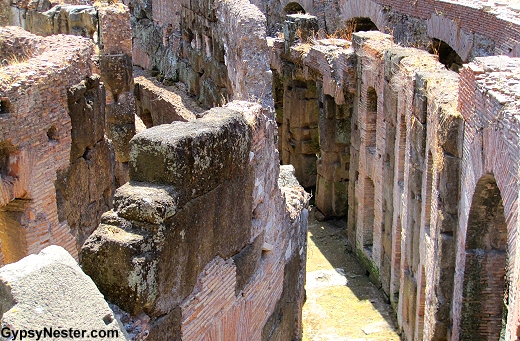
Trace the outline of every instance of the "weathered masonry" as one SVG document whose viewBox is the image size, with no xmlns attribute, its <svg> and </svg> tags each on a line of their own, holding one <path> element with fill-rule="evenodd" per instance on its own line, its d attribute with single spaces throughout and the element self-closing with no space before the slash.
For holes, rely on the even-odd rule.
<svg viewBox="0 0 520 341">
<path fill-rule="evenodd" d="M 14 328 L 44 320 L 32 317 L 31 304 L 47 305 L 51 296 L 57 312 L 69 306 L 81 312 L 81 297 L 91 297 L 99 311 L 87 309 L 77 322 L 92 321 L 121 331 L 123 340 L 301 340 L 301 309 L 304 299 L 305 241 L 308 199 L 303 187 L 312 190 L 320 218 L 347 219 L 349 246 L 394 307 L 403 340 L 520 340 L 520 273 L 518 233 L 518 197 L 520 190 L 520 7 L 507 1 L 470 2 L 428 0 L 248 1 L 127 0 L 110 4 L 86 1 L 0 1 L 0 266 L 0 291 L 4 300 L 2 322 Z M 41 273 L 62 273 L 69 290 L 49 290 L 57 295 L 26 289 L 35 283 L 47 283 L 46 288 L 60 288 L 61 283 Z"/>
<path fill-rule="evenodd" d="M 0 274 L 2 293 L 2 322 L 14 330 L 52 320 L 55 312 L 70 308 L 76 313 L 70 327 L 96 322 L 92 325 L 120 330 L 120 339 L 175 340 L 215 339 L 226 340 L 301 339 L 301 308 L 304 298 L 308 193 L 297 183 L 292 166 L 280 167 L 275 140 L 277 128 L 273 114 L 265 19 L 253 5 L 244 13 L 243 4 L 221 4 L 215 30 L 227 27 L 229 35 L 211 40 L 218 46 L 260 46 L 251 56 L 227 53 L 228 66 L 221 60 L 223 54 L 199 59 L 200 65 L 187 75 L 202 87 L 197 100 L 208 107 L 227 99 L 250 99 L 258 103 L 234 101 L 221 108 L 204 110 L 185 94 L 162 84 L 141 70 L 134 86 L 131 64 L 130 18 L 128 9 L 121 4 L 77 4 L 65 5 L 12 3 L 3 14 L 4 23 L 18 24 L 37 35 L 12 27 L 2 28 L 0 73 L 2 172 L 0 231 L 2 264 L 8 264 Z M 82 273 L 63 249 L 47 245 L 58 244 L 76 258 L 94 283 Z M 53 308 L 34 319 L 29 304 Z M 91 297 L 99 311 L 90 308 L 80 312 L 84 297 Z M 29 288 L 42 282 L 53 294 Z M 63 282 L 56 281 L 47 273 L 59 273 Z M 244 30 L 242 20 L 250 20 L 250 31 Z M 138 129 L 149 128 L 136 135 L 135 115 Z M 67 317 L 55 317 L 66 326 Z M 201 68 L 208 72 L 199 82 Z M 101 294 L 111 303 L 111 312 Z"/>
<path fill-rule="evenodd" d="M 518 85 L 520 60 L 504 56 L 476 58 L 456 73 L 439 63 L 439 57 L 422 50 L 395 45 L 391 36 L 376 32 L 353 33 L 352 41 L 338 38 L 316 39 L 308 28 L 316 28 L 316 16 L 297 14 L 288 16 L 283 37 L 270 39 L 272 66 L 275 80 L 273 88 L 280 134 L 279 146 L 282 162 L 294 162 L 297 176 L 303 184 L 316 186 L 316 205 L 322 217 L 346 217 L 351 247 L 374 283 L 380 286 L 394 306 L 403 336 L 407 340 L 518 340 L 520 306 L 515 301 L 519 288 L 517 253 L 519 170 L 518 155 Z M 314 174 L 308 170 L 316 163 Z"/>
</svg>

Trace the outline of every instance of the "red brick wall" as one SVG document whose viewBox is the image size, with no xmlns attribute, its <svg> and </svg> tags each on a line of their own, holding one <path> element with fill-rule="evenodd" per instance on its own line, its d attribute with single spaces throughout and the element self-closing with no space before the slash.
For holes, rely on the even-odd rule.
<svg viewBox="0 0 520 341">
<path fill-rule="evenodd" d="M 400 0 L 340 0 L 341 17 L 346 21 L 355 17 L 369 17 L 378 26 L 379 30 L 393 30 L 392 24 L 388 23 L 384 13 L 390 9 L 404 15 L 422 20 L 428 29 L 428 35 L 432 38 L 436 38 L 447 42 L 464 60 L 469 54 L 478 55 L 477 47 L 473 45 L 473 34 L 477 33 L 493 41 L 495 45 L 494 54 L 504 54 L 512 56 L 520 56 L 520 26 L 518 22 L 518 14 L 511 10 L 502 14 L 495 14 L 491 11 L 485 11 L 480 8 L 484 3 L 477 5 L 467 5 L 462 3 L 431 0 L 418 0 L 413 2 Z M 505 12 L 504 7 L 500 8 L 496 8 Z"/>
<path fill-rule="evenodd" d="M 39 50 L 39 55 L 35 56 L 25 63 L 16 63 L 0 69 L 0 97 L 5 98 L 10 102 L 8 113 L 0 115 L 0 129 L 1 143 L 10 143 L 19 155 L 15 158 L 11 157 L 10 162 L 16 162 L 15 184 L 11 190 L 6 178 L 2 178 L 2 205 L 16 198 L 29 200 L 27 207 L 22 219 L 27 248 L 25 254 L 36 253 L 48 245 L 57 244 L 67 249 L 73 256 L 77 257 L 76 241 L 66 222 L 59 223 L 56 202 L 56 191 L 54 185 L 57 170 L 65 169 L 69 164 L 71 138 L 70 134 L 71 124 L 67 109 L 67 89 L 91 75 L 93 66 L 90 58 L 93 54 L 93 46 L 89 40 L 70 36 L 57 36 L 41 39 L 29 34 L 21 29 L 2 28 L 2 37 L 15 35 L 28 36 Z M 57 140 L 49 140 L 47 133 L 53 125 L 56 129 Z"/>
<path fill-rule="evenodd" d="M 466 234 L 468 215 L 477 181 L 485 174 L 494 174 L 503 200 L 507 239 L 508 271 L 504 269 L 504 258 L 485 258 L 481 278 L 485 286 L 479 301 L 489 311 L 502 308 L 504 289 L 503 274 L 508 273 L 509 289 L 509 303 L 506 340 L 517 340 L 520 308 L 515 299 L 518 295 L 519 265 L 515 258 L 519 247 L 516 241 L 518 207 L 520 155 L 517 150 L 520 126 L 515 116 L 520 111 L 514 86 L 519 81 L 518 60 L 507 57 L 477 58 L 475 62 L 465 66 L 460 75 L 445 69 L 430 55 L 420 50 L 395 47 L 380 33 L 354 34 L 353 50 L 344 50 L 344 54 L 353 53 L 357 56 L 356 74 L 351 75 L 352 66 L 346 68 L 338 87 L 348 88 L 355 83 L 356 101 L 352 115 L 351 130 L 348 236 L 357 254 L 376 282 L 380 281 L 396 308 L 400 328 L 405 340 L 459 340 L 462 316 L 464 284 L 466 259 Z M 303 74 L 320 80 L 337 68 L 335 62 L 343 57 L 328 55 L 323 46 L 316 46 L 302 56 L 290 55 L 302 59 Z M 378 100 L 375 130 L 376 138 L 375 150 L 367 153 L 367 133 L 375 129 L 368 129 L 368 90 L 371 86 L 376 90 Z M 382 228 L 388 207 L 393 207 L 391 227 L 391 238 L 387 241 Z M 366 251 L 363 242 L 366 230 L 373 228 L 372 253 Z M 277 47 L 274 43 L 272 61 L 277 68 L 283 68 Z M 394 173 L 388 173 L 385 163 L 386 153 L 394 162 Z M 393 185 L 392 205 L 384 204 L 388 197 L 385 188 Z M 367 184 L 374 183 L 374 196 L 367 199 Z M 496 328 L 500 324 L 489 322 L 482 325 L 483 330 Z M 393 151 L 389 153 L 388 142 L 393 135 Z M 497 226 L 492 226 L 492 236 L 498 235 Z M 329 65 L 318 62 L 328 57 Z M 390 263 L 390 272 L 385 267 L 385 260 Z"/>
</svg>

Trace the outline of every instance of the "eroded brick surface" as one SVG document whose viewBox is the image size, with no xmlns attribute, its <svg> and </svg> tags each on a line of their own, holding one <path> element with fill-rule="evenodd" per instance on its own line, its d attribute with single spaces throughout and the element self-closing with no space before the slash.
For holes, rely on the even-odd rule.
<svg viewBox="0 0 520 341">
<path fill-rule="evenodd" d="M 420 50 L 395 46 L 391 36 L 375 32 L 360 32 L 353 35 L 352 42 L 323 40 L 310 43 L 295 42 L 288 52 L 281 39 L 270 40 L 271 64 L 279 75 L 287 75 L 308 87 L 316 85 L 323 94 L 313 102 L 320 107 L 316 202 L 319 218 L 346 215 L 350 247 L 366 269 L 370 279 L 382 289 L 394 307 L 405 340 L 477 340 L 502 337 L 508 340 L 517 339 L 518 309 L 514 299 L 518 291 L 517 242 L 518 162 L 517 158 L 518 60 L 503 56 L 477 58 L 458 74 L 448 70 L 432 55 Z M 295 136 L 282 133 L 311 112 L 301 105 L 297 109 L 278 100 L 277 117 L 281 132 L 280 148 L 282 155 Z M 275 98 L 289 98 L 292 88 L 279 85 Z M 338 178 L 346 182 L 347 189 L 338 193 L 336 183 Z M 344 118 L 348 121 L 347 135 L 341 135 Z M 340 176 L 345 169 L 348 175 Z"/>
</svg>

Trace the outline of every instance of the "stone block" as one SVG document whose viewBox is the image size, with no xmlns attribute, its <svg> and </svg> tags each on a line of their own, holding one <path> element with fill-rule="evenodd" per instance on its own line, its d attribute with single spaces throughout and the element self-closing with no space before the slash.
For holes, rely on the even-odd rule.
<svg viewBox="0 0 520 341">
<path fill-rule="evenodd" d="M 131 123 L 132 124 L 108 124 L 108 130 L 107 135 L 109 136 L 113 143 L 114 148 L 117 161 L 122 162 L 128 162 L 130 159 L 130 140 L 134 137 L 135 133 L 135 124 Z"/>
<path fill-rule="evenodd" d="M 165 340 L 174 341 L 181 341 L 181 322 L 182 314 L 181 309 L 177 307 L 163 316 L 154 321 L 152 325 L 148 336 L 145 340 L 152 341 L 161 341 Z"/>
<path fill-rule="evenodd" d="M 111 4 L 105 3 L 101 3 L 95 7 L 98 13 L 99 31 L 99 44 L 104 55 L 114 55 L 123 54 L 131 57 L 132 49 L 132 30 L 130 26 L 130 14 L 128 8 L 122 3 L 115 3 Z"/>
<path fill-rule="evenodd" d="M 2 315 L 2 326 L 18 331 L 25 330 L 41 330 L 45 327 L 63 332 L 71 330 L 87 330 L 88 336 L 81 339 L 89 338 L 91 330 L 115 331 L 119 335 L 113 340 L 129 340 L 128 336 L 92 280 L 84 274 L 72 256 L 59 246 L 49 246 L 36 255 L 30 255 L 15 263 L 7 265 L 0 269 L 0 288 L 1 298 L 0 311 Z"/>
<path fill-rule="evenodd" d="M 99 62 L 101 74 L 104 82 L 108 90 L 109 90 L 116 101 L 119 94 L 126 92 L 133 92 L 133 82 L 132 61 L 131 54 L 112 54 L 110 55 L 104 54 L 99 56 Z"/>
<path fill-rule="evenodd" d="M 145 183 L 140 183 L 132 182 L 124 185 L 118 188 L 114 196 L 114 207 L 120 217 L 133 221 L 137 221 L 146 223 L 157 224 L 163 223 L 165 219 L 169 218 L 175 214 L 178 208 L 175 188 L 168 186 L 153 185 Z"/>
<path fill-rule="evenodd" d="M 139 313 L 145 307 L 153 305 L 157 297 L 157 286 L 155 277 L 156 261 L 152 260 L 153 254 L 143 252 L 151 249 L 151 244 L 149 230 L 153 230 L 154 226 L 145 225 L 148 229 L 142 229 L 138 231 L 134 229 L 129 221 L 118 216 L 112 210 L 102 215 L 102 221 L 99 226 L 83 245 L 81 253 L 81 267 L 96 283 L 99 289 L 111 302 L 116 304 L 131 314 Z"/>
<path fill-rule="evenodd" d="M 104 215 L 100 226 L 85 243 L 82 249 L 82 266 L 110 299 L 132 314 L 143 310 L 155 319 L 169 313 L 193 291 L 198 276 L 208 262 L 218 256 L 227 259 L 235 255 L 240 268 L 240 286 L 244 287 L 255 270 L 261 251 L 260 239 L 250 247 L 246 247 L 251 237 L 252 213 L 251 201 L 253 185 L 248 166 L 251 141 L 251 129 L 239 112 L 220 108 L 212 110 L 199 120 L 151 128 L 136 136 L 132 143 L 131 182 L 120 188 L 115 195 L 115 210 Z M 145 180 L 150 183 L 140 183 L 135 180 Z"/>
<path fill-rule="evenodd" d="M 213 108 L 201 119 L 190 122 L 174 122 L 173 124 L 157 126 L 146 130 L 134 137 L 131 142 L 131 151 L 130 174 L 132 180 L 175 185 L 179 189 L 190 188 L 190 196 L 195 197 L 209 191 L 233 175 L 243 173 L 248 160 L 251 136 L 250 128 L 240 114 L 231 110 L 222 108 Z"/>
<path fill-rule="evenodd" d="M 313 36 L 319 29 L 317 17 L 311 15 L 305 14 L 291 14 L 286 17 L 287 18 L 284 24 L 285 52 L 285 53 L 289 53 L 290 47 L 296 42 L 304 43 L 308 41 L 307 40 L 312 38 Z"/>
<path fill-rule="evenodd" d="M 71 162 L 82 156 L 88 148 L 92 148 L 96 143 L 102 140 L 105 132 L 105 112 L 104 108 L 105 98 L 105 90 L 103 86 L 100 82 L 99 76 L 93 76 L 68 89 L 67 96 L 69 114 L 72 126 L 71 135 L 72 142 L 70 156 Z"/>
<path fill-rule="evenodd" d="M 262 234 L 257 236 L 253 242 L 245 246 L 240 252 L 233 256 L 233 260 L 235 264 L 236 268 L 236 274 L 237 278 L 236 281 L 235 294 L 238 295 L 250 281 L 252 276 L 256 271 L 259 265 L 262 253 L 262 248 L 264 241 L 264 235 Z"/>
<path fill-rule="evenodd" d="M 127 186 L 118 194 L 129 193 L 130 197 L 123 198 L 118 197 L 116 201 L 122 212 L 110 212 L 104 215 L 100 226 L 85 243 L 82 250 L 82 267 L 96 282 L 104 294 L 112 301 L 133 314 L 143 310 L 151 316 L 156 317 L 165 314 L 177 305 L 193 290 L 198 275 L 207 263 L 217 255 L 227 258 L 242 250 L 249 240 L 251 225 L 251 203 L 245 199 L 251 196 L 252 184 L 239 177 L 235 181 L 223 184 L 210 192 L 188 202 L 174 214 L 164 206 L 174 200 L 164 188 L 152 186 L 153 190 Z M 162 221 L 160 225 L 141 221 Z M 140 220 L 128 220 L 121 217 L 135 217 Z M 138 211 L 137 207 L 146 209 Z"/>
<path fill-rule="evenodd" d="M 135 98 L 133 92 L 126 92 L 119 95 L 117 101 L 106 105 L 106 120 L 108 124 L 135 124 Z"/>
</svg>

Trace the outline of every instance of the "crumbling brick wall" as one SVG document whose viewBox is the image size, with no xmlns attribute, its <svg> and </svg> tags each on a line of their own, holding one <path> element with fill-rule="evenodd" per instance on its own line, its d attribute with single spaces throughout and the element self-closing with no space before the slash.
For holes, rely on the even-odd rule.
<svg viewBox="0 0 520 341">
<path fill-rule="evenodd" d="M 110 207 L 110 201 L 115 187 L 127 180 L 128 142 L 135 132 L 133 82 L 131 56 L 131 37 L 128 22 L 128 11 L 121 5 L 74 6 L 70 5 L 52 7 L 51 3 L 28 4 L 20 2 L 10 7 L 12 13 L 19 11 L 26 20 L 18 21 L 13 17 L 1 24 L 16 24 L 44 36 L 61 33 L 88 37 L 98 44 L 100 54 L 96 56 L 92 45 L 83 40 L 64 39 L 69 45 L 55 44 L 60 38 L 39 38 L 21 30 L 6 29 L 2 37 L 2 62 L 7 73 L 4 77 L 2 109 L 6 119 L 10 118 L 12 126 L 24 132 L 31 131 L 24 120 L 34 121 L 29 108 L 51 112 L 49 122 L 42 121 L 37 124 L 42 130 L 46 124 L 47 143 L 33 138 L 33 148 L 41 149 L 40 155 L 63 155 L 59 146 L 70 150 L 66 167 L 58 157 L 42 176 L 34 174 L 38 168 L 33 166 L 32 161 L 23 165 L 5 167 L 12 169 L 22 169 L 31 174 L 25 181 L 31 183 L 35 181 L 46 190 L 55 189 L 54 193 L 48 193 L 43 215 L 31 214 L 30 220 L 41 220 L 41 225 L 32 232 L 19 233 L 12 237 L 19 241 L 23 246 L 10 262 L 28 253 L 38 252 L 42 247 L 53 243 L 63 246 L 76 257 L 76 249 L 99 223 L 100 215 Z M 25 158 L 27 141 L 21 136 L 13 142 L 13 131 L 3 139 L 8 141 L 4 150 L 11 163 Z M 21 84 L 31 91 L 15 92 L 20 83 L 13 75 L 18 64 L 24 68 L 28 65 L 43 66 L 42 70 L 34 74 L 26 70 L 29 76 L 21 75 Z M 42 100 L 32 94 L 34 77 L 39 85 L 47 80 L 41 91 L 48 94 L 49 99 Z M 22 209 L 6 205 L 6 212 L 34 212 L 32 208 Z M 27 225 L 24 213 L 17 213 L 18 228 Z M 75 77 L 68 75 L 78 63 L 84 63 Z M 65 79 L 53 84 L 53 78 L 61 72 L 65 72 Z M 52 96 L 65 96 L 65 103 L 51 100 Z M 75 52 L 82 44 L 89 47 L 89 52 Z M 24 96 L 29 102 L 34 98 L 34 105 L 23 107 Z M 66 70 L 53 71 L 53 63 Z M 11 194 L 12 199 L 28 194 Z M 62 232 L 53 232 L 58 223 Z M 7 233 L 4 245 L 9 245 Z M 40 197 L 42 190 L 36 191 Z M 34 57 L 28 64 L 27 59 Z M 94 73 L 101 73 L 101 78 Z M 18 121 L 11 121 L 18 116 Z M 53 54 L 51 59 L 46 55 Z"/>
<path fill-rule="evenodd" d="M 120 183 L 124 183 L 127 178 L 126 164 L 128 160 L 128 142 L 135 133 L 134 115 L 135 111 L 135 101 L 133 91 L 132 37 L 130 27 L 130 16 L 128 8 L 121 3 L 111 4 L 68 1 L 67 4 L 58 4 L 44 1 L 31 3 L 23 2 L 4 2 L 0 6 L 5 6 L 5 11 L 12 14 L 5 20 L 0 22 L 0 26 L 9 25 L 19 26 L 32 33 L 42 36 L 48 36 L 56 34 L 63 34 L 81 36 L 90 38 L 97 46 L 96 66 L 106 89 L 107 101 L 106 114 L 107 136 L 113 143 L 117 158 L 116 170 Z"/>
<path fill-rule="evenodd" d="M 13 262 L 25 255 L 38 252 L 46 246 L 53 244 L 61 245 L 77 258 L 77 246 L 92 229 L 91 225 L 97 218 L 93 211 L 97 208 L 97 215 L 106 209 L 113 189 L 113 180 L 110 175 L 113 166 L 107 143 L 104 139 L 104 88 L 94 74 L 95 69 L 91 58 L 94 54 L 93 46 L 88 39 L 69 36 L 37 37 L 17 28 L 2 28 L 2 51 L 12 51 L 19 54 L 20 60 L 13 58 L 0 72 L 0 98 L 2 98 L 0 143 L 2 147 L 2 186 L 1 195 L 2 216 L 5 217 L 14 211 L 19 212 L 16 225 L 2 224 L 2 241 L 6 248 L 12 232 L 18 236 L 21 247 L 17 255 L 3 255 L 6 262 Z M 16 46 L 21 37 L 26 47 L 31 46 L 34 53 L 29 60 Z M 83 131 L 85 119 L 90 120 L 92 130 Z M 58 207 L 63 198 L 60 194 L 69 200 L 67 205 Z M 62 178 L 63 173 L 68 173 L 74 180 Z M 23 208 L 11 204 L 24 202 Z M 97 185 L 89 188 L 90 181 Z M 86 209 L 88 205 L 93 205 L 90 211 Z M 76 161 L 81 162 L 76 168 Z"/>
<path fill-rule="evenodd" d="M 519 309 L 517 300 L 519 287 L 518 255 L 518 244 L 515 240 L 518 232 L 518 222 L 517 218 L 519 185 L 518 138 L 518 122 L 515 117 L 519 110 L 514 81 L 518 78 L 519 60 L 505 57 L 478 58 L 478 59 L 462 71 L 460 83 L 459 109 L 465 121 L 461 175 L 461 193 L 458 232 L 456 243 L 456 274 L 453 306 L 454 326 L 453 339 L 460 335 L 462 340 L 468 319 L 481 320 L 482 316 L 473 314 L 465 308 L 467 301 L 474 300 L 478 291 L 472 288 L 466 273 L 476 273 L 472 266 L 480 266 L 486 270 L 477 272 L 475 278 L 481 282 L 482 298 L 506 291 L 506 297 L 501 296 L 498 301 L 507 311 L 507 324 L 505 328 L 506 340 L 514 340 L 518 337 Z M 477 336 L 490 333 L 494 338 L 502 327 L 501 321 L 492 322 L 497 316 L 495 304 L 482 300 L 482 313 L 489 314 L 489 324 L 481 324 Z M 479 247 L 484 252 L 482 265 L 471 261 L 469 250 Z M 489 212 L 493 199 L 499 201 L 503 209 Z M 497 264 L 496 252 L 490 251 L 489 242 L 493 250 L 501 251 L 505 257 Z M 482 220 L 491 226 L 479 232 L 479 224 Z M 505 275 L 506 288 L 501 285 L 492 279 L 503 279 Z M 488 195 L 495 183 L 495 198 Z M 504 233 L 500 233 L 500 218 L 505 229 Z M 488 243 L 484 238 L 489 234 L 494 235 Z M 476 221 L 471 217 L 478 213 L 481 217 Z M 486 181 L 485 189 L 482 193 L 482 183 Z M 482 204 L 482 196 L 487 199 Z M 503 240 L 496 240 L 500 235 Z M 503 83 L 506 78 L 508 83 Z"/>
<path fill-rule="evenodd" d="M 281 39 L 272 39 L 271 63 L 278 73 L 296 75 L 320 85 L 322 79 L 329 78 L 328 94 L 336 105 L 322 108 L 325 117 L 336 117 L 338 104 L 351 102 L 349 149 L 341 151 L 342 158 L 349 159 L 347 232 L 352 248 L 372 279 L 388 297 L 396 312 L 400 329 L 405 340 L 476 340 L 501 337 L 512 341 L 518 337 L 519 309 L 514 299 L 518 289 L 518 264 L 513 260 L 519 246 L 514 242 L 518 225 L 516 218 L 519 178 L 516 145 L 517 123 L 513 118 L 518 111 L 516 92 L 518 60 L 505 57 L 480 58 L 463 68 L 460 76 L 442 66 L 434 56 L 420 50 L 395 46 L 390 36 L 375 32 L 354 33 L 352 43 L 338 39 L 317 41 L 309 46 L 304 40 L 292 45 L 289 54 Z M 331 123 L 320 117 L 319 123 L 321 156 L 317 165 L 328 164 L 332 172 L 344 171 L 344 163 L 327 163 L 330 144 L 337 143 L 337 136 L 329 133 Z M 334 216 L 336 193 L 317 185 L 316 206 L 327 216 Z M 296 117 L 299 113 L 284 106 L 280 117 Z M 334 130 L 342 126 L 337 119 Z M 318 182 L 324 176 L 318 170 Z"/>
<path fill-rule="evenodd" d="M 395 41 L 406 46 L 419 46 L 423 48 L 431 47 L 432 37 L 445 42 L 454 49 L 465 63 L 477 56 L 498 55 L 520 56 L 519 26 L 518 21 L 519 17 L 518 10 L 514 2 L 496 4 L 483 1 L 468 3 L 460 1 L 428 1 L 420 0 L 412 2 L 401 0 L 340 0 L 336 1 L 308 0 L 295 1 L 291 0 L 276 1 L 264 0 L 253 1 L 267 17 L 268 35 L 273 36 L 282 31 L 287 14 L 292 14 L 285 9 L 295 3 L 303 7 L 303 13 L 315 16 L 322 31 L 329 34 L 342 33 L 360 18 L 369 18 L 379 31 L 393 35 Z"/>
</svg>

